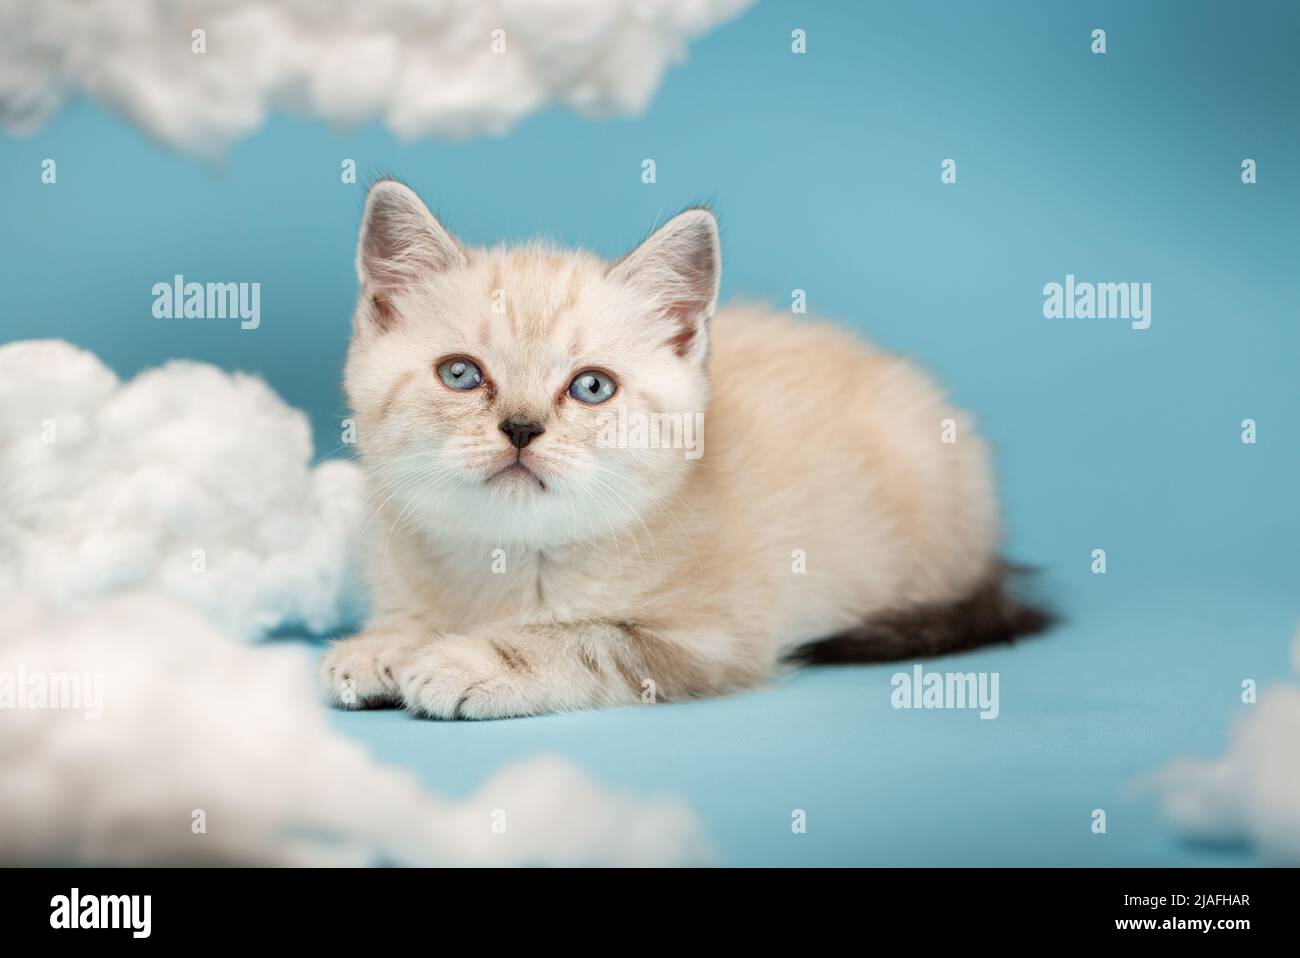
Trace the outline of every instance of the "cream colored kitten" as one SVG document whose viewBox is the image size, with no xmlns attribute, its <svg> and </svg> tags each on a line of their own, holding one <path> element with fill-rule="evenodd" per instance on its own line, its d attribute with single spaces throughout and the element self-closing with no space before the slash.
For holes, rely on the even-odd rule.
<svg viewBox="0 0 1300 958">
<path fill-rule="evenodd" d="M 346 707 L 398 706 L 439 718 L 488 718 L 706 696 L 763 683 L 783 658 L 861 661 L 945 652 L 1039 630 L 1046 617 L 1009 599 L 1000 582 L 997 509 L 986 449 L 961 413 L 917 369 L 830 326 L 808 324 L 752 307 L 715 311 L 721 264 L 716 220 L 702 208 L 680 213 L 618 263 L 541 245 L 487 249 L 462 248 L 405 185 L 381 180 L 368 195 L 357 260 L 362 289 L 344 378 L 373 495 L 373 622 L 363 634 L 333 644 L 322 667 L 332 701 Z M 654 439 L 648 423 L 679 424 Z"/>
</svg>

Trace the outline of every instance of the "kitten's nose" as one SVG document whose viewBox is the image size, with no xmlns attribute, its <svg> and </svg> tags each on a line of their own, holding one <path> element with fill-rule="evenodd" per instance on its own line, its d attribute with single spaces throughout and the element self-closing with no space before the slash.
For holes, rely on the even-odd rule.
<svg viewBox="0 0 1300 958">
<path fill-rule="evenodd" d="M 530 420 L 508 419 L 501 422 L 499 428 L 511 441 L 516 448 L 523 449 L 537 436 L 544 432 L 543 427 Z"/>
</svg>

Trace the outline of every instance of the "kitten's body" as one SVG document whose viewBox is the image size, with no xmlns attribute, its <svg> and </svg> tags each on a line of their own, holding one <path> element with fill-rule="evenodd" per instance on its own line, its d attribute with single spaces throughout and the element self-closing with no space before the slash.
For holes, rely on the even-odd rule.
<svg viewBox="0 0 1300 958">
<path fill-rule="evenodd" d="M 588 255 L 539 249 L 464 251 L 432 221 L 386 223 L 371 202 L 359 257 L 364 290 L 346 376 L 364 459 L 376 493 L 372 574 L 376 617 L 367 633 L 334 645 L 325 662 L 326 684 L 339 705 L 400 705 L 436 717 L 491 717 L 706 695 L 762 683 L 783 657 L 831 636 L 847 635 L 827 658 L 893 657 L 910 649 L 908 610 L 925 610 L 929 620 L 912 643 L 917 654 L 1007 638 L 1043 623 L 1004 597 L 997 583 L 997 510 L 985 447 L 926 377 L 898 358 L 879 353 L 844 332 L 749 308 L 726 309 L 708 322 L 716 293 L 716 236 L 707 213 L 685 213 L 613 269 Z M 598 409 L 554 393 L 582 367 L 614 368 L 624 404 L 636 411 L 705 411 L 702 456 L 690 459 L 681 449 L 605 449 L 595 442 Z M 473 395 L 455 394 L 428 372 L 440 356 L 472 354 L 489 381 Z M 496 427 L 498 418 L 525 416 L 546 429 L 518 452 Z M 423 256 L 411 261 L 413 227 L 430 230 Z M 537 475 L 494 472 L 513 455 Z M 414 215 L 407 194 L 392 186 L 397 213 Z"/>
</svg>

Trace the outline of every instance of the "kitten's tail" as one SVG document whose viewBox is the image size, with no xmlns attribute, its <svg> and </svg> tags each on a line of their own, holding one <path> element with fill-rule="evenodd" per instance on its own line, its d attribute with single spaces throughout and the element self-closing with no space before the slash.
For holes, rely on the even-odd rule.
<svg viewBox="0 0 1300 958">
<path fill-rule="evenodd" d="M 926 604 L 880 614 L 845 632 L 801 646 L 787 656 L 792 662 L 838 664 L 880 662 L 936 656 L 960 652 L 984 645 L 1012 642 L 1018 638 L 1043 632 L 1058 620 L 1052 612 L 1019 599 L 1011 592 L 1010 580 L 1032 570 L 1000 562 L 994 573 L 968 596 L 955 602 Z"/>
</svg>

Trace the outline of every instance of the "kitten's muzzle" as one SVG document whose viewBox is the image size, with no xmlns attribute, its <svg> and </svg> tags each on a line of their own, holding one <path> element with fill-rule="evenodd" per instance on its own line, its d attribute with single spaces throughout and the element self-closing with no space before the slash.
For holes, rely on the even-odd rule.
<svg viewBox="0 0 1300 958">
<path fill-rule="evenodd" d="M 508 437 L 515 448 L 523 450 L 537 436 L 542 434 L 544 430 L 542 426 L 534 421 L 521 419 L 508 419 L 502 421 L 499 426 L 500 430 Z"/>
</svg>

